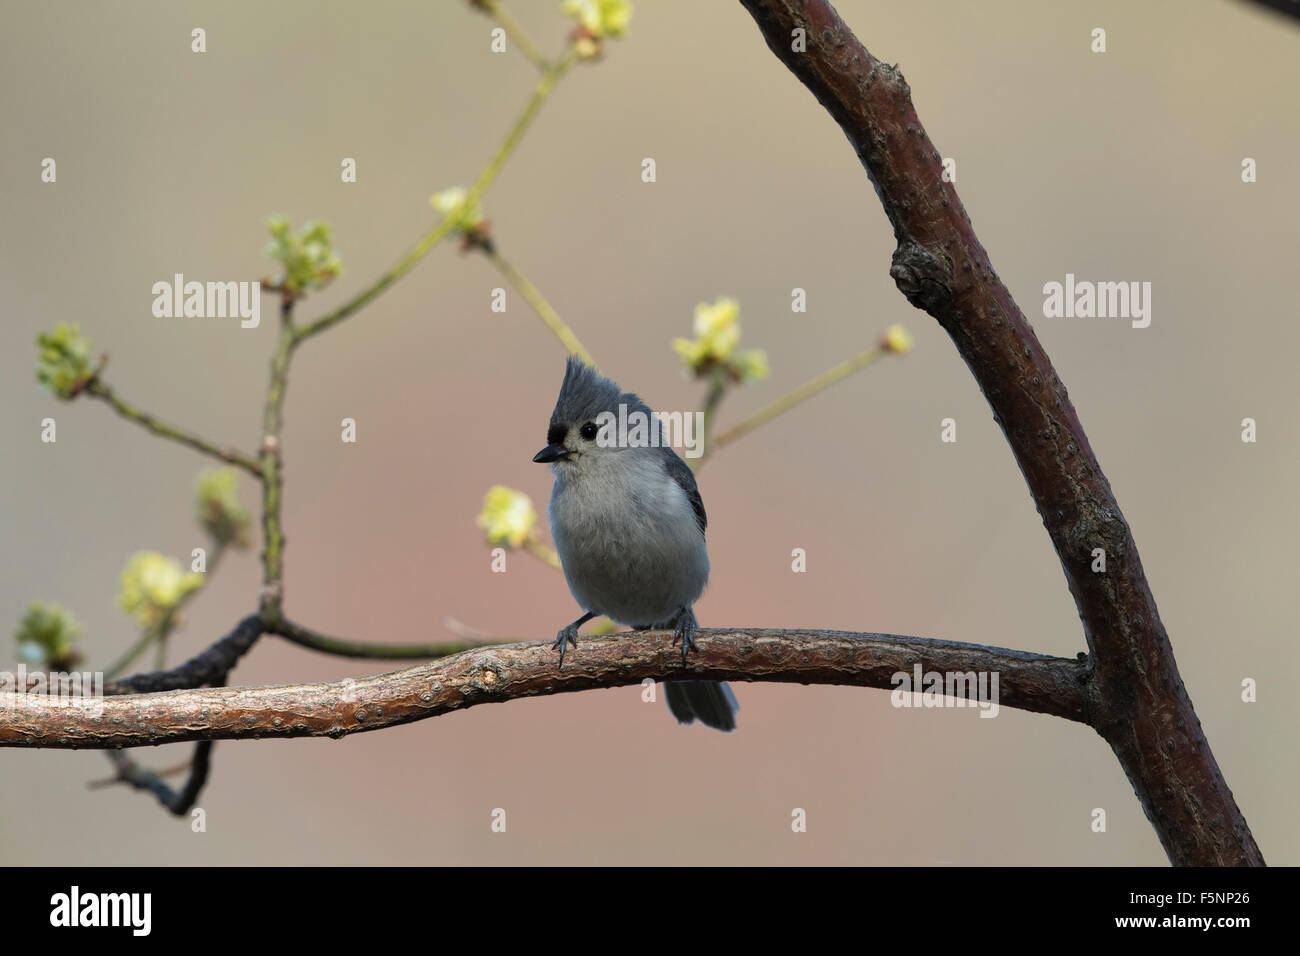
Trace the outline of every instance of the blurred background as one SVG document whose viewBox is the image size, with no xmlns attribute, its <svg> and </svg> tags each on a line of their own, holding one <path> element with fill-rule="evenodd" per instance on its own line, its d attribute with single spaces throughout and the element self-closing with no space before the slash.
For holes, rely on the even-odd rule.
<svg viewBox="0 0 1300 956">
<path fill-rule="evenodd" d="M 1214 752 L 1269 862 L 1296 864 L 1297 601 L 1296 232 L 1300 28 L 1293 21 L 1229 0 L 1073 4 L 844 1 L 838 11 L 877 57 L 900 66 L 937 150 L 957 160 L 958 188 L 981 239 L 1057 367 L 1133 530 L 1180 668 Z M 611 376 L 661 409 L 699 408 L 704 388 L 684 376 L 669 341 L 690 334 L 694 304 L 730 294 L 741 302 L 742 346 L 768 350 L 771 377 L 731 392 L 719 413 L 723 429 L 903 322 L 917 342 L 724 450 L 700 472 L 714 574 L 697 611 L 702 624 L 878 630 L 1073 656 L 1085 643 L 1060 567 L 1001 432 L 950 340 L 898 293 L 888 273 L 894 241 L 870 184 L 839 128 L 770 52 L 740 5 L 641 0 L 624 39 L 564 80 L 483 204 L 501 249 L 543 291 Z M 0 59 L 4 225 L 0 232 L 0 618 L 12 630 L 32 599 L 64 603 L 81 619 L 91 667 L 113 661 L 138 633 L 116 604 L 121 568 L 141 548 L 183 558 L 204 541 L 192 518 L 194 476 L 210 462 L 116 417 L 102 402 L 61 403 L 34 382 L 36 332 L 73 320 L 111 359 L 105 378 L 130 402 L 212 439 L 255 451 L 276 323 L 271 295 L 256 331 L 230 320 L 153 318 L 151 284 L 172 277 L 254 280 L 275 268 L 263 258 L 268 214 L 331 222 L 345 274 L 299 307 L 299 319 L 317 318 L 373 281 L 437 220 L 427 197 L 477 177 L 537 81 L 526 58 L 490 52 L 491 21 L 460 3 L 218 3 L 42 4 L 5 0 Z M 199 835 L 143 793 L 86 787 L 111 769 L 98 753 L 0 751 L 0 861 L 10 864 L 456 864 L 471 863 L 1162 864 L 1166 859 L 1114 755 L 1088 727 L 1006 709 L 991 721 L 968 709 L 900 710 L 879 690 L 741 684 L 737 733 L 678 726 L 636 687 L 517 701 L 345 739 L 219 743 Z M 495 314 L 490 291 L 504 283 L 486 260 L 445 244 L 369 308 L 297 352 L 286 409 L 286 613 L 308 627 L 354 639 L 427 641 L 446 637 L 446 615 L 493 635 L 546 640 L 578 613 L 559 573 L 520 552 L 496 575 L 475 517 L 491 484 L 523 489 L 543 513 L 552 476 L 528 459 L 543 443 L 564 351 L 516 294 Z M 226 560 L 172 639 L 171 661 L 195 654 L 256 606 L 257 547 Z M 1042 285 L 1065 277 L 1152 282 L 1152 321 L 1042 318 Z M 244 685 L 334 680 L 392 668 L 321 656 L 266 636 L 231 677 Z M 570 25 L 555 1 L 515 0 L 509 7 L 548 55 L 560 52 Z M 135 754 L 154 768 L 187 760 L 189 745 Z M 339 442 L 341 418 L 357 419 L 358 444 Z M 1108 53 L 1089 52 L 1092 28 L 1107 29 Z M 39 441 L 44 416 L 58 420 L 57 444 Z M 340 183 L 342 158 L 357 159 L 358 182 Z M 1258 443 L 1242 444 L 1242 418 L 1258 420 Z M 1242 158 L 1258 160 L 1258 183 L 1241 182 Z M 39 181 L 45 156 L 57 159 L 57 184 Z M 508 833 L 490 832 L 492 809 L 507 810 Z M 794 547 L 807 549 L 807 574 L 790 572 Z M 1246 677 L 1259 681 L 1258 703 L 1240 702 Z M 192 28 L 206 29 L 207 53 L 190 52 Z M 791 313 L 792 288 L 807 290 L 807 313 Z M 938 440 L 945 417 L 957 420 L 957 443 Z M 657 183 L 640 181 L 642 158 L 656 159 Z M 790 832 L 794 807 L 807 810 L 807 833 Z M 1107 810 L 1107 832 L 1090 831 L 1092 809 Z M 255 483 L 240 476 L 243 502 L 256 505 Z"/>
</svg>

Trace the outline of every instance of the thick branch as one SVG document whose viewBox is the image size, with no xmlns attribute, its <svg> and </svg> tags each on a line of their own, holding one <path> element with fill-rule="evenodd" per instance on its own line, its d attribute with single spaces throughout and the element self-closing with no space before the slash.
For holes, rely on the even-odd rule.
<svg viewBox="0 0 1300 956">
<path fill-rule="evenodd" d="M 668 632 L 641 631 L 582 640 L 561 671 L 549 642 L 484 647 L 389 674 L 340 683 L 252 688 L 219 688 L 63 702 L 34 694 L 0 694 L 0 746 L 56 748 L 113 748 L 199 740 L 326 736 L 335 737 L 407 723 L 480 704 L 681 677 L 895 688 L 899 671 L 911 676 L 918 663 L 923 671 L 998 673 L 998 705 L 1088 722 L 1083 688 L 1089 668 L 1086 660 L 1062 659 L 991 647 L 887 635 L 827 631 L 704 629 L 698 633 L 699 649 L 684 672 Z M 259 629 L 255 616 L 240 624 L 248 635 Z"/>
<path fill-rule="evenodd" d="M 869 174 L 898 240 L 890 273 L 909 302 L 933 315 L 950 335 L 984 393 L 1012 449 L 1057 552 L 1080 613 L 1095 669 L 1087 690 L 1094 726 L 1113 748 L 1172 862 L 1184 865 L 1263 864 L 1262 856 L 1214 759 L 1180 677 L 1130 530 L 1094 455 L 1064 387 L 1025 316 L 995 272 L 952 183 L 943 181 L 941 160 L 914 110 L 908 86 L 898 70 L 873 58 L 825 0 L 742 0 L 777 57 L 805 84 L 843 129 Z M 1106 572 L 1092 572 L 1093 550 L 1105 550 Z M 795 29 L 804 30 L 806 53 L 792 50 Z"/>
</svg>

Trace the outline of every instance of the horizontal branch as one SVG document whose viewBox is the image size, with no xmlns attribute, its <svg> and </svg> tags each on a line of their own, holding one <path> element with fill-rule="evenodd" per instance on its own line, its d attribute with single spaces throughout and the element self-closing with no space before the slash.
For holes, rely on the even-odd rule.
<svg viewBox="0 0 1300 956">
<path fill-rule="evenodd" d="M 85 700 L 60 700 L 36 694 L 0 694 L 0 746 L 74 749 L 127 747 L 197 740 L 343 736 L 425 719 L 483 703 L 638 684 L 646 679 L 692 678 L 896 688 L 898 671 L 911 675 L 916 664 L 924 671 L 998 673 L 998 705 L 1088 722 L 1083 686 L 1091 674 L 1087 659 L 1070 660 L 998 648 L 891 635 L 810 630 L 702 629 L 698 634 L 699 649 L 684 670 L 668 631 L 641 631 L 581 640 L 561 671 L 549 641 L 483 647 L 410 668 L 364 679 L 306 685 L 190 690 Z M 236 630 L 255 631 L 255 617 Z"/>
</svg>

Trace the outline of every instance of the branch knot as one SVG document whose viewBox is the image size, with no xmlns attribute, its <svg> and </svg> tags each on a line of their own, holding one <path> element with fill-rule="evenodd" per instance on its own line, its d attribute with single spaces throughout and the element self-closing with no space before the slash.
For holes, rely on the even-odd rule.
<svg viewBox="0 0 1300 956">
<path fill-rule="evenodd" d="M 951 307 L 953 297 L 951 263 L 946 257 L 941 258 L 915 240 L 905 239 L 900 241 L 893 254 L 890 273 L 899 289 L 912 305 L 937 318 L 945 317 Z"/>
</svg>

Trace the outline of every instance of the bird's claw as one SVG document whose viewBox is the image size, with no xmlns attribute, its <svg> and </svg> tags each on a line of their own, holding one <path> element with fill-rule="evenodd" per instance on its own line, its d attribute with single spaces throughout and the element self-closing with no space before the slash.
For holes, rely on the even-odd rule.
<svg viewBox="0 0 1300 956">
<path fill-rule="evenodd" d="M 576 650 L 577 642 L 577 634 L 578 628 L 573 625 L 569 625 L 559 630 L 557 637 L 551 649 L 559 651 L 559 667 L 562 668 L 565 653 L 567 645 L 571 644 Z"/>
<path fill-rule="evenodd" d="M 672 642 L 674 646 L 680 641 L 682 645 L 682 659 L 683 667 L 686 667 L 688 651 L 692 650 L 699 651 L 694 638 L 698 625 L 692 609 L 687 607 L 678 617 L 675 634 Z"/>
</svg>

